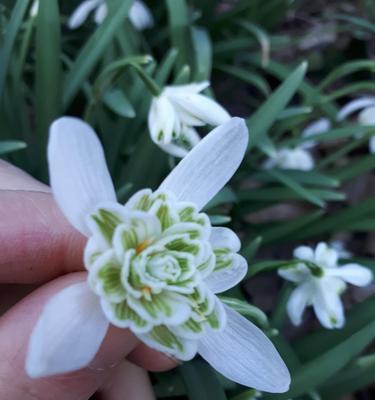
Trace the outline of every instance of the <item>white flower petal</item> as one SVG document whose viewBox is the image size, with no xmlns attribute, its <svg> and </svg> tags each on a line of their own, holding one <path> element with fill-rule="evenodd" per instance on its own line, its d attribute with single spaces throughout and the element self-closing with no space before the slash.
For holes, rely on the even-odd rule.
<svg viewBox="0 0 375 400">
<path fill-rule="evenodd" d="M 68 27 L 71 29 L 75 29 L 81 26 L 86 20 L 90 12 L 92 11 L 101 4 L 103 0 L 86 0 L 81 3 L 75 10 L 69 19 L 68 23 Z"/>
<path fill-rule="evenodd" d="M 142 30 L 150 28 L 154 25 L 154 20 L 152 15 L 148 7 L 140 0 L 135 0 L 129 11 L 129 18 L 132 23 L 137 30 Z"/>
<path fill-rule="evenodd" d="M 98 203 L 106 201 L 116 201 L 116 196 L 112 181 L 108 171 L 102 147 L 95 133 L 90 126 L 81 120 L 70 117 L 62 117 L 51 124 L 48 148 L 48 157 L 51 187 L 56 201 L 66 217 L 74 227 L 87 236 L 90 234 L 86 224 L 86 217 L 95 207 Z"/>
<path fill-rule="evenodd" d="M 374 101 L 374 105 L 365 109 L 359 114 L 358 119 L 359 123 L 362 125 L 368 126 L 372 126 L 375 125 L 375 99 Z"/>
<path fill-rule="evenodd" d="M 252 387 L 258 390 L 274 393 L 284 392 L 288 390 L 290 383 L 290 376 L 288 370 L 274 346 L 264 333 L 258 328 L 246 319 L 228 307 L 225 307 L 227 312 L 227 325 L 223 331 L 219 332 L 212 332 L 199 341 L 198 351 L 203 358 L 209 363 L 219 372 L 231 380 L 248 387 Z"/>
<path fill-rule="evenodd" d="M 323 133 L 327 131 L 331 128 L 331 123 L 329 119 L 325 118 L 321 118 L 317 120 L 308 125 L 302 132 L 302 136 L 305 137 L 312 137 L 319 134 Z M 310 148 L 316 145 L 316 141 L 312 140 L 310 141 L 303 142 L 301 146 L 306 149 Z"/>
<path fill-rule="evenodd" d="M 345 319 L 343 307 L 339 294 L 337 292 L 337 285 L 335 281 L 331 284 L 330 280 L 324 279 L 326 280 L 321 280 L 317 283 L 318 287 L 315 291 L 314 296 L 312 302 L 314 309 L 315 313 L 321 324 L 325 327 L 329 329 L 342 328 L 345 322 Z"/>
<path fill-rule="evenodd" d="M 241 243 L 238 237 L 231 229 L 224 227 L 212 227 L 211 232 L 210 238 L 209 240 L 213 247 L 214 248 L 227 248 L 235 253 L 239 252 L 241 247 Z"/>
<path fill-rule="evenodd" d="M 187 93 L 194 93 L 196 94 L 204 90 L 211 85 L 209 81 L 203 81 L 201 82 L 190 83 L 185 85 L 181 85 L 167 86 L 165 90 L 166 95 L 172 94 L 173 95 L 177 95 Z"/>
<path fill-rule="evenodd" d="M 170 97 L 174 103 L 176 103 L 183 109 L 188 113 L 202 121 L 208 124 L 215 126 L 222 124 L 226 122 L 230 119 L 230 115 L 220 104 L 208 97 L 203 95 L 185 92 L 185 93 L 170 95 Z"/>
<path fill-rule="evenodd" d="M 294 289 L 288 301 L 287 306 L 287 310 L 289 317 L 293 324 L 297 326 L 301 324 L 302 318 L 303 313 L 306 307 L 310 302 L 313 291 L 313 287 L 310 282 L 306 282 Z"/>
<path fill-rule="evenodd" d="M 348 103 L 342 108 L 341 109 L 337 115 L 337 121 L 341 121 L 345 119 L 350 115 L 355 112 L 359 110 L 370 106 L 375 105 L 375 97 L 364 97 L 362 98 L 356 99 Z"/>
<path fill-rule="evenodd" d="M 340 278 L 351 284 L 358 286 L 366 286 L 371 283 L 373 279 L 373 275 L 370 269 L 355 263 L 350 263 L 352 264 L 347 264 L 342 266 L 338 268 L 334 268 L 326 270 L 327 275 L 335 277 Z"/>
<path fill-rule="evenodd" d="M 101 309 L 99 298 L 89 290 L 86 281 L 67 287 L 53 297 L 46 305 L 34 329 L 30 340 L 26 363 L 26 370 L 29 376 L 34 378 L 43 377 L 75 371 L 87 366 L 95 356 L 106 334 L 109 324 Z"/>
<path fill-rule="evenodd" d="M 246 259 L 238 254 L 233 254 L 233 260 L 231 265 L 227 267 L 218 270 L 214 270 L 205 280 L 206 285 L 212 292 L 216 293 L 220 293 L 230 289 L 242 281 L 246 274 L 248 269 L 248 267 Z"/>
<path fill-rule="evenodd" d="M 157 98 L 153 98 L 148 118 L 148 125 L 152 140 L 157 144 L 169 144 L 172 140 L 173 136 L 173 132 L 176 127 L 175 120 L 176 122 L 176 114 L 171 103 L 165 96 L 162 95 Z M 180 132 L 176 132 L 177 136 Z"/>
<path fill-rule="evenodd" d="M 310 271 L 306 265 L 302 263 L 298 263 L 300 264 L 279 268 L 278 271 L 278 275 L 285 279 L 295 283 L 299 283 L 304 281 L 308 279 L 310 279 L 311 275 Z"/>
<path fill-rule="evenodd" d="M 244 156 L 247 147 L 248 139 L 248 131 L 245 122 L 239 118 L 232 118 L 231 120 L 215 129 L 202 140 L 176 167 L 163 182 L 159 189 L 174 192 L 179 201 L 190 201 L 196 204 L 199 209 L 203 208 L 228 181 L 238 168 Z"/>
<path fill-rule="evenodd" d="M 314 253 L 313 249 L 307 246 L 300 246 L 296 248 L 293 253 L 294 258 L 301 259 L 301 260 L 314 261 Z"/>
<path fill-rule="evenodd" d="M 108 11 L 107 5 L 106 3 L 102 3 L 97 9 L 95 13 L 94 19 L 96 24 L 98 25 L 102 24 L 106 17 L 107 17 Z"/>
<path fill-rule="evenodd" d="M 375 152 L 375 135 L 371 137 L 369 143 L 369 148 L 370 152 L 374 154 Z"/>
<path fill-rule="evenodd" d="M 326 268 L 331 268 L 336 266 L 337 264 L 338 259 L 338 255 L 337 251 L 330 247 L 325 243 L 323 242 L 319 242 L 315 250 L 315 262 L 320 266 L 322 266 Z"/>
</svg>

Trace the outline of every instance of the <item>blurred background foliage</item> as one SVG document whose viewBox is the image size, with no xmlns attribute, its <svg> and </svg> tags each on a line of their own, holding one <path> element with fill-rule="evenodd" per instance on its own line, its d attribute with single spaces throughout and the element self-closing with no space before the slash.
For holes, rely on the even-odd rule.
<svg viewBox="0 0 375 400">
<path fill-rule="evenodd" d="M 66 114 L 83 117 L 95 128 L 101 138 L 120 199 L 124 201 L 137 189 L 147 187 L 156 188 L 168 171 L 178 161 L 165 154 L 151 142 L 147 128 L 147 116 L 151 95 L 144 82 L 151 76 L 160 86 L 208 80 L 213 84 L 205 93 L 214 96 L 231 114 L 245 117 L 250 131 L 250 144 L 247 156 L 233 180 L 206 208 L 214 224 L 228 224 L 242 237 L 242 252 L 249 262 L 248 280 L 225 295 L 225 301 L 267 331 L 292 371 L 292 386 L 288 393 L 280 395 L 263 394 L 263 399 L 374 399 L 375 361 L 373 342 L 375 331 L 375 297 L 372 290 L 349 290 L 344 299 L 348 309 L 346 326 L 342 330 L 328 331 L 318 326 L 312 315 L 308 315 L 303 325 L 297 329 L 291 326 L 286 317 L 285 306 L 291 287 L 276 277 L 275 269 L 290 262 L 293 247 L 303 243 L 312 244 L 319 240 L 331 241 L 339 239 L 356 256 L 352 258 L 375 270 L 375 191 L 374 178 L 375 156 L 368 151 L 368 138 L 375 134 L 375 126 L 361 126 L 355 117 L 341 122 L 337 117 L 340 108 L 352 99 L 375 94 L 375 2 L 371 0 L 334 1 L 278 0 L 224 0 L 220 1 L 156 0 L 146 1 L 155 18 L 155 27 L 142 32 L 136 31 L 126 17 L 132 0 L 108 0 L 109 15 L 99 27 L 89 20 L 81 29 L 70 31 L 65 23 L 78 2 L 74 0 L 41 0 L 38 17 L 30 17 L 31 0 L 0 0 L 0 156 L 44 181 L 48 179 L 45 152 L 49 124 L 56 117 Z M 201 360 L 197 359 L 167 373 L 152 375 L 158 398 L 203 400 L 216 399 L 246 400 L 259 395 L 222 378 Z M 280 148 L 307 142 L 301 133 L 308 124 L 322 117 L 330 119 L 331 127 L 314 138 L 318 143 L 312 150 L 317 166 L 311 171 L 302 171 L 260 168 L 265 159 Z"/>
</svg>

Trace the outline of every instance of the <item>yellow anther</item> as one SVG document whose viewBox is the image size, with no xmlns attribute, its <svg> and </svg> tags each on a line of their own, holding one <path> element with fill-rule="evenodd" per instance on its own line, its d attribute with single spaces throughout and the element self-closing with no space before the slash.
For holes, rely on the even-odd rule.
<svg viewBox="0 0 375 400">
<path fill-rule="evenodd" d="M 152 240 L 146 240 L 138 244 L 135 248 L 136 254 L 138 255 L 148 247 L 152 242 Z"/>
</svg>

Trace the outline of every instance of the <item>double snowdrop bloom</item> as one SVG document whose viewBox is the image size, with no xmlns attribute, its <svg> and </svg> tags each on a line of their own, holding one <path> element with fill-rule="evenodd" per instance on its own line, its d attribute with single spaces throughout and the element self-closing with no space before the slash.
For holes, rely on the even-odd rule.
<svg viewBox="0 0 375 400">
<path fill-rule="evenodd" d="M 263 168 L 267 170 L 274 168 L 286 169 L 305 170 L 312 170 L 314 167 L 314 159 L 308 151 L 301 147 L 298 147 L 293 149 L 289 148 L 284 148 L 277 150 L 275 154 L 263 163 Z"/>
<path fill-rule="evenodd" d="M 94 20 L 97 24 L 101 24 L 107 16 L 108 8 L 105 0 L 85 0 L 78 6 L 69 19 L 68 25 L 70 29 L 75 29 L 81 26 L 87 19 L 90 13 L 94 11 Z M 129 18 L 131 22 L 137 30 L 143 30 L 152 27 L 154 23 L 153 17 L 148 7 L 140 0 L 135 0 L 129 10 Z"/>
<path fill-rule="evenodd" d="M 244 121 L 235 117 L 210 133 L 185 157 L 154 192 L 148 189 L 137 192 L 123 206 L 117 202 L 114 188 L 105 163 L 103 150 L 94 132 L 86 123 L 74 118 L 63 117 L 51 125 L 48 153 L 52 191 L 59 206 L 71 224 L 88 238 L 84 256 L 84 264 L 88 271 L 88 281 L 69 286 L 48 301 L 32 333 L 26 363 L 27 373 L 34 378 L 73 371 L 88 365 L 98 351 L 110 324 L 120 328 L 128 328 L 143 342 L 153 348 L 184 360 L 192 359 L 197 352 L 215 368 L 230 379 L 244 385 L 270 392 L 285 392 L 290 382 L 288 370 L 271 342 L 257 327 L 221 302 L 216 294 L 227 290 L 243 279 L 247 269 L 246 260 L 237 254 L 241 244 L 234 232 L 226 228 L 211 227 L 209 218 L 200 210 L 227 182 L 239 166 L 247 147 L 248 133 Z"/>
<path fill-rule="evenodd" d="M 361 110 L 358 116 L 358 124 L 366 126 L 375 126 L 375 97 L 369 96 L 353 100 L 345 105 L 340 111 L 337 116 L 337 120 L 340 121 L 344 120 L 354 113 Z M 371 153 L 375 153 L 375 134 L 370 138 L 369 147 Z"/>
<path fill-rule="evenodd" d="M 154 142 L 166 152 L 177 157 L 184 157 L 200 140 L 200 136 L 194 128 L 208 124 L 212 126 L 217 126 L 229 120 L 230 116 L 226 110 L 216 102 L 208 97 L 199 93 L 209 86 L 209 82 L 201 82 L 184 85 L 167 86 L 158 97 L 154 97 L 152 101 L 148 117 L 148 125 L 151 137 Z"/>
<path fill-rule="evenodd" d="M 285 267 L 280 268 L 278 272 L 280 276 L 296 284 L 297 286 L 292 293 L 288 301 L 287 306 L 288 315 L 294 325 L 299 325 L 302 320 L 302 316 L 304 311 L 307 306 L 312 305 L 315 313 L 320 322 L 327 329 L 342 328 L 345 322 L 343 305 L 340 298 L 341 293 L 346 289 L 346 282 L 358 286 L 367 286 L 373 279 L 372 273 L 367 267 L 352 263 L 340 266 L 338 264 L 338 252 L 321 241 L 315 249 L 305 246 L 301 246 L 295 249 L 294 253 L 294 257 L 302 262 Z"/>
</svg>

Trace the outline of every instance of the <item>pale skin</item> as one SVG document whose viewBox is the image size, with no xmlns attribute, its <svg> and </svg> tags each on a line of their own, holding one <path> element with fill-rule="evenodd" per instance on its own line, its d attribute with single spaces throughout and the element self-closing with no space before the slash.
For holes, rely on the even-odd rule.
<svg viewBox="0 0 375 400">
<path fill-rule="evenodd" d="M 50 378 L 32 379 L 27 376 L 24 370 L 25 356 L 30 334 L 47 300 L 66 286 L 87 279 L 81 257 L 86 240 L 65 219 L 56 205 L 48 187 L 37 181 L 22 171 L 0 160 L 0 359 L 0 398 L 15 400 L 87 400 L 95 393 L 100 400 L 150 400 L 154 398 L 146 370 L 159 371 L 170 369 L 176 365 L 176 361 L 145 346 L 128 330 L 111 327 L 96 357 L 88 367 L 74 373 Z"/>
</svg>

